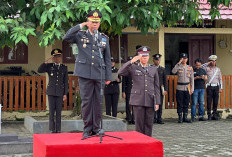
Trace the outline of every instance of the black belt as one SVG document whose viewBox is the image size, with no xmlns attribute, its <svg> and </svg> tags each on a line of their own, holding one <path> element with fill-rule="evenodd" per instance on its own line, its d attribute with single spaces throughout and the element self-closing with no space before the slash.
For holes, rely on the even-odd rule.
<svg viewBox="0 0 232 157">
<path fill-rule="evenodd" d="M 186 83 L 183 83 L 177 82 L 177 85 L 188 85 L 189 83 L 190 82 Z"/>
</svg>

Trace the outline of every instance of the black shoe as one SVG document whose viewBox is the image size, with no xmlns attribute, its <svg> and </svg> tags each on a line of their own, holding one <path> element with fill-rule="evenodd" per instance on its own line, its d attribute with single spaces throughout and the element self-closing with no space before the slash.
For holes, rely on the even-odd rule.
<svg viewBox="0 0 232 157">
<path fill-rule="evenodd" d="M 199 121 L 206 121 L 208 120 L 203 117 L 201 117 L 200 116 Z"/>
<path fill-rule="evenodd" d="M 89 137 L 89 133 L 88 132 L 84 132 L 83 134 L 83 138 L 82 139 L 88 138 Z"/>
<path fill-rule="evenodd" d="M 220 119 L 216 116 L 214 116 L 213 115 L 212 120 L 218 120 Z"/>
<path fill-rule="evenodd" d="M 209 121 L 212 120 L 211 117 L 211 115 L 208 115 L 208 119 Z"/>
<path fill-rule="evenodd" d="M 56 133 L 61 133 L 61 131 L 56 131 Z"/>
<path fill-rule="evenodd" d="M 188 119 L 187 117 L 187 113 L 184 113 L 183 116 L 183 122 L 190 123 L 192 123 L 191 119 Z"/>
<path fill-rule="evenodd" d="M 157 119 L 154 119 L 153 122 L 154 124 L 157 123 Z"/>
<path fill-rule="evenodd" d="M 179 119 L 178 117 L 178 123 L 183 123 L 182 114 L 178 114 Z"/>
<path fill-rule="evenodd" d="M 195 117 L 191 117 L 191 121 L 194 122 L 196 121 L 196 118 Z"/>
<path fill-rule="evenodd" d="M 50 131 L 50 133 L 56 133 L 56 131 Z"/>
<path fill-rule="evenodd" d="M 157 124 L 164 124 L 164 122 L 160 119 L 161 120 L 157 120 Z"/>
</svg>

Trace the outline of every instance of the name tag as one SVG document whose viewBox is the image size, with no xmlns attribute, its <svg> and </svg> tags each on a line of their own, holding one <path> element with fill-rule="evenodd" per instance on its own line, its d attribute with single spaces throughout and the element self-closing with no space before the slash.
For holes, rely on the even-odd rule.
<svg viewBox="0 0 232 157">
<path fill-rule="evenodd" d="M 142 72 L 140 70 L 136 70 L 136 72 Z"/>
</svg>

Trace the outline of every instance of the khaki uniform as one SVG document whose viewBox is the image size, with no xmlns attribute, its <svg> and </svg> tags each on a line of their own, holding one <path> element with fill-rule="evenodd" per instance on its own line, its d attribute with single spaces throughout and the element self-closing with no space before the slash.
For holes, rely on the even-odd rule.
<svg viewBox="0 0 232 157">
<path fill-rule="evenodd" d="M 179 115 L 183 113 L 186 114 L 188 113 L 189 101 L 190 97 L 189 90 L 194 91 L 194 76 L 193 69 L 192 67 L 188 65 L 184 66 L 181 64 L 176 64 L 174 68 L 172 69 L 172 73 L 177 74 L 178 78 L 177 85 L 176 93 L 177 107 L 177 112 Z"/>
</svg>

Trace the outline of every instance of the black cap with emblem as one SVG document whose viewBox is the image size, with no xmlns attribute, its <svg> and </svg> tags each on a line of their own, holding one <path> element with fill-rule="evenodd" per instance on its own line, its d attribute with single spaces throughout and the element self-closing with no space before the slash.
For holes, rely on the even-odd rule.
<svg viewBox="0 0 232 157">
<path fill-rule="evenodd" d="M 188 55 L 185 53 L 181 53 L 179 57 L 182 58 L 188 58 Z"/>
<path fill-rule="evenodd" d="M 143 46 L 137 49 L 138 54 L 142 55 L 143 56 L 148 56 L 150 51 L 151 51 L 150 47 L 146 46 Z"/>
<path fill-rule="evenodd" d="M 51 51 L 51 55 L 54 56 L 62 55 L 62 50 L 58 49 L 54 49 Z"/>
<path fill-rule="evenodd" d="M 88 20 L 94 22 L 100 22 L 102 15 L 100 11 L 98 10 L 92 10 L 94 11 L 90 11 L 87 15 Z"/>
<path fill-rule="evenodd" d="M 161 60 L 159 59 L 163 56 L 160 54 L 156 54 L 152 56 L 154 60 Z"/>
</svg>

